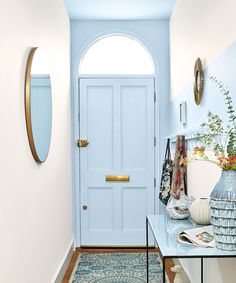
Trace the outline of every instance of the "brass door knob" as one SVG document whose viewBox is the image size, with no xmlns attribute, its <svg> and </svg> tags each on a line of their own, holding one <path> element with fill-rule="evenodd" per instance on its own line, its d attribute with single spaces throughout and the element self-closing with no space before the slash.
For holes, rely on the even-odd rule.
<svg viewBox="0 0 236 283">
<path fill-rule="evenodd" d="M 86 205 L 84 205 L 82 206 L 83 210 L 87 210 L 88 206 Z"/>
<path fill-rule="evenodd" d="M 86 146 L 90 143 L 86 140 L 77 140 L 77 143 L 78 147 L 88 147 Z"/>
</svg>

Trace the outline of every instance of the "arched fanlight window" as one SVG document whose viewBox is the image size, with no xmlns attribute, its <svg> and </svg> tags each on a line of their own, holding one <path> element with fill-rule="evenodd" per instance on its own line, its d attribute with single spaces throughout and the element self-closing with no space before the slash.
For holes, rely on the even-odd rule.
<svg viewBox="0 0 236 283">
<path fill-rule="evenodd" d="M 142 44 L 135 40 L 127 36 L 117 35 L 112 35 L 103 38 L 97 41 L 87 50 L 82 59 L 80 63 L 79 70 L 80 74 L 144 74 L 154 74 L 154 64 L 150 54 L 147 50 Z"/>
</svg>

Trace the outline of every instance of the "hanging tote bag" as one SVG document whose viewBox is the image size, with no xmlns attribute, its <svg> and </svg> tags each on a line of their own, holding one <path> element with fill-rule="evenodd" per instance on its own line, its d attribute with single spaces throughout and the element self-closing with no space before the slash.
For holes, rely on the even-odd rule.
<svg viewBox="0 0 236 283">
<path fill-rule="evenodd" d="M 186 156 L 185 136 L 180 136 L 178 135 L 176 139 L 176 149 L 174 161 L 173 175 L 171 193 L 176 199 L 180 198 L 181 193 L 183 193 L 187 195 L 187 170 L 186 166 L 181 165 L 181 160 L 187 157 Z"/>
<path fill-rule="evenodd" d="M 170 139 L 168 139 L 166 148 L 165 157 L 163 163 L 161 179 L 160 188 L 159 198 L 163 204 L 164 203 L 166 206 L 171 194 L 171 189 L 173 170 L 173 161 L 171 160 L 170 147 Z"/>
</svg>

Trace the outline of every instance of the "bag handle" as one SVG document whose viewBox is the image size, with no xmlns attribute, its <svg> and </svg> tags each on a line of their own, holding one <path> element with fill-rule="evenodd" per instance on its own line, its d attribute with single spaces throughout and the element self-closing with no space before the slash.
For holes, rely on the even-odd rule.
<svg viewBox="0 0 236 283">
<path fill-rule="evenodd" d="M 168 137 L 167 142 L 165 154 L 165 161 L 167 159 L 171 159 L 170 146 L 170 140 Z"/>
</svg>

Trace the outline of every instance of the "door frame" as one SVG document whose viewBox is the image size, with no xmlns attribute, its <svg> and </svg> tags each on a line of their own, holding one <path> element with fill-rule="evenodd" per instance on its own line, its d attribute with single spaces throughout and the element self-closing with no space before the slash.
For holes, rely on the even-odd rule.
<svg viewBox="0 0 236 283">
<path fill-rule="evenodd" d="M 79 153 L 76 142 L 77 142 L 79 129 L 78 110 L 79 105 L 78 98 L 78 88 L 79 90 L 78 78 L 83 77 L 79 72 L 79 65 L 84 55 L 91 45 L 101 38 L 111 35 L 123 35 L 128 36 L 139 42 L 144 46 L 145 46 L 153 60 L 154 66 L 154 72 L 153 76 L 155 80 L 156 102 L 155 109 L 156 113 L 155 122 L 155 129 L 157 140 L 156 139 L 155 156 L 156 156 L 155 169 L 157 184 L 160 182 L 162 158 L 163 156 L 159 154 L 165 150 L 165 132 L 160 130 L 160 120 L 162 117 L 160 104 L 163 94 L 160 92 L 169 92 L 169 80 L 168 82 L 168 87 L 163 79 L 161 73 L 166 74 L 166 70 L 161 59 L 160 59 L 158 54 L 155 50 L 154 45 L 147 39 L 145 35 L 137 31 L 132 31 L 131 29 L 119 26 L 118 28 L 103 29 L 100 31 L 95 31 L 85 40 L 78 45 L 72 45 L 72 53 L 77 55 L 71 57 L 76 59 L 72 61 L 71 72 L 72 77 L 71 88 L 72 97 L 71 95 L 72 123 L 72 139 L 71 143 L 72 151 L 72 224 L 73 238 L 75 242 L 75 246 L 80 246 L 80 208 L 76 204 L 80 203 L 79 193 L 80 189 L 78 182 L 79 158 Z M 158 213 L 160 209 L 160 204 L 158 198 L 155 196 L 155 213 Z M 156 186 L 155 194 L 156 196 L 160 192 Z M 163 85 L 162 87 L 159 80 L 163 80 Z M 87 77 L 91 76 L 83 76 Z"/>
<path fill-rule="evenodd" d="M 154 177 L 156 180 L 156 184 L 160 183 L 159 182 L 159 139 L 156 137 L 159 136 L 159 119 L 156 118 L 159 116 L 159 103 L 157 103 L 157 88 L 156 75 L 106 75 L 88 74 L 90 75 L 79 75 L 77 83 L 78 83 L 77 101 L 77 105 L 74 105 L 74 119 L 73 124 L 74 136 L 74 140 L 72 140 L 72 147 L 74 150 L 72 159 L 73 163 L 73 207 L 74 227 L 73 234 L 75 241 L 75 246 L 80 248 L 81 230 L 81 200 L 80 169 L 80 151 L 78 146 L 77 148 L 77 140 L 81 137 L 79 136 L 80 132 L 80 92 L 80 79 L 84 78 L 89 79 L 89 78 L 94 79 L 96 78 L 101 79 L 106 78 L 113 79 L 111 78 L 125 79 L 132 78 L 136 79 L 151 78 L 154 80 L 154 91 L 153 98 L 156 97 L 154 104 L 154 134 L 156 138 L 156 146 L 154 146 Z M 154 206 L 154 211 L 155 215 L 158 212 L 159 208 L 156 201 L 158 194 L 157 187 L 158 186 L 154 187 L 154 200 L 153 198 Z"/>
</svg>

